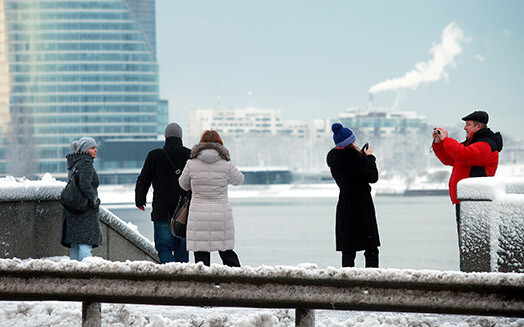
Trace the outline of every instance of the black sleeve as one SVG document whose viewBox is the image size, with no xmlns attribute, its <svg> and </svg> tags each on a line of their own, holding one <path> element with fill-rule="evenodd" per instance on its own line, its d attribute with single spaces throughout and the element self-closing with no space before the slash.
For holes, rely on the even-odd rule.
<svg viewBox="0 0 524 327">
<path fill-rule="evenodd" d="M 135 205 L 138 207 L 142 206 L 146 204 L 146 198 L 147 194 L 152 182 L 152 172 L 151 161 L 150 156 L 151 158 L 151 153 L 149 153 L 146 159 L 143 167 L 139 176 L 138 176 L 135 188 Z"/>
<path fill-rule="evenodd" d="M 375 156 L 371 155 L 365 155 L 361 160 L 360 164 L 361 168 L 362 178 L 368 183 L 373 183 L 377 182 L 379 177 L 378 172 L 378 170 L 376 166 L 376 160 Z"/>
</svg>

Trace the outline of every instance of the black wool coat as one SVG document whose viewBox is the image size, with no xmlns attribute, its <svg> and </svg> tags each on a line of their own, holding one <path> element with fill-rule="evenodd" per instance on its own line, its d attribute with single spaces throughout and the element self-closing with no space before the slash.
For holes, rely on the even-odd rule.
<svg viewBox="0 0 524 327">
<path fill-rule="evenodd" d="M 153 197 L 151 219 L 153 221 L 162 221 L 169 222 L 177 206 L 181 191 L 175 171 L 163 152 L 162 147 L 149 152 L 147 156 L 140 174 L 137 179 L 135 190 L 135 203 L 137 207 L 142 206 L 146 204 L 146 196 L 151 185 L 153 186 Z M 191 150 L 182 145 L 182 139 L 177 137 L 168 137 L 163 148 L 167 151 L 174 164 L 182 171 L 186 163 L 190 156 Z"/>
<path fill-rule="evenodd" d="M 327 163 L 330 168 L 332 175 L 340 189 L 339 197 L 336 212 L 336 251 L 357 251 L 374 248 L 380 246 L 379 235 L 374 206 L 371 194 L 371 188 L 369 183 L 375 183 L 378 179 L 378 171 L 375 163 L 376 159 L 373 155 L 366 155 L 351 146 L 341 149 L 334 148 L 327 154 Z"/>
<path fill-rule="evenodd" d="M 62 229 L 61 244 L 69 248 L 73 244 L 87 244 L 96 247 L 103 244 L 103 238 L 98 215 L 100 202 L 98 195 L 99 178 L 94 168 L 93 163 L 94 158 L 86 152 L 75 152 L 66 156 L 67 160 L 67 166 L 70 177 L 73 167 L 77 169 L 75 175 L 78 175 L 79 188 L 88 200 L 89 205 L 89 209 L 85 212 L 81 214 L 75 214 L 63 209 L 62 218 Z"/>
</svg>

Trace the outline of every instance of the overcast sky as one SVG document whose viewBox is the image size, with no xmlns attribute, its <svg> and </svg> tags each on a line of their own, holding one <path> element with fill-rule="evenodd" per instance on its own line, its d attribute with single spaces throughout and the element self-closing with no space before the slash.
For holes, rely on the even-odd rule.
<svg viewBox="0 0 524 327">
<path fill-rule="evenodd" d="M 460 118 L 474 110 L 486 110 L 490 115 L 490 128 L 519 138 L 524 120 L 524 0 L 473 1 L 393 1 L 231 0 L 227 1 L 205 0 L 186 1 L 176 0 L 157 0 L 157 48 L 160 72 L 160 95 L 169 101 L 171 119 L 186 126 L 188 110 L 192 108 L 214 108 L 219 105 L 230 108 L 256 107 L 281 109 L 283 119 L 335 118 L 348 108 L 367 106 L 370 92 L 374 92 L 374 105 L 400 111 L 414 111 L 426 117 L 429 123 L 441 126 L 451 126 L 462 123 Z"/>
</svg>

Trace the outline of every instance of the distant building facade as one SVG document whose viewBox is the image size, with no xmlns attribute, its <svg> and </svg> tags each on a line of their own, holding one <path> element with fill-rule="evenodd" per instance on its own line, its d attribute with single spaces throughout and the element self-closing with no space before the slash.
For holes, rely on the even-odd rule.
<svg viewBox="0 0 524 327">
<path fill-rule="evenodd" d="M 155 140 L 137 139 L 132 140 L 128 139 L 119 139 L 107 140 L 100 142 L 98 147 L 100 160 L 97 159 L 97 171 L 101 184 L 135 184 L 148 153 L 154 149 L 163 147 L 165 142 L 163 138 Z"/>
<path fill-rule="evenodd" d="M 66 163 L 64 156 L 71 151 L 70 142 L 83 136 L 93 136 L 100 144 L 110 140 L 155 140 L 168 122 L 167 102 L 159 99 L 158 80 L 158 66 L 156 61 L 155 10 L 154 0 L 104 0 L 96 1 L 70 0 L 3 0 L 0 4 L 0 79 L 0 173 L 39 176 L 48 171 L 59 177 L 66 175 Z"/>
<path fill-rule="evenodd" d="M 359 131 L 368 135 L 373 135 L 377 137 L 385 137 L 399 133 L 406 134 L 416 134 L 422 130 L 427 129 L 427 123 L 425 117 L 419 115 L 415 112 L 408 111 L 400 112 L 376 108 L 378 109 L 350 109 L 339 115 L 339 120 L 343 125 Z"/>
<path fill-rule="evenodd" d="M 193 109 L 189 111 L 189 117 L 188 136 L 193 140 L 198 140 L 203 130 L 209 129 L 213 128 L 226 137 L 236 137 L 249 134 L 272 135 L 285 135 L 296 136 L 305 139 L 313 140 L 324 134 L 329 121 L 319 120 L 297 120 L 289 121 L 281 120 L 281 111 L 277 109 L 249 108 L 217 108 L 215 109 Z"/>
</svg>

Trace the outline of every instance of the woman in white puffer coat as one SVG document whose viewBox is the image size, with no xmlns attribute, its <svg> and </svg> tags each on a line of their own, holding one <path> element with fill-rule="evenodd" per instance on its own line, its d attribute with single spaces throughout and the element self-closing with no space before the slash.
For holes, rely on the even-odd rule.
<svg viewBox="0 0 524 327">
<path fill-rule="evenodd" d="M 187 191 L 192 190 L 192 196 L 187 225 L 186 245 L 188 251 L 194 251 L 195 263 L 200 261 L 210 267 L 210 251 L 218 251 L 224 265 L 240 267 L 240 263 L 237 254 L 233 251 L 235 240 L 235 235 L 232 209 L 228 200 L 228 184 L 239 185 L 243 183 L 245 177 L 234 165 L 230 160 L 229 151 L 223 146 L 223 142 L 218 132 L 210 129 L 203 132 L 199 143 L 192 148 L 190 157 L 179 179 L 180 187 Z"/>
</svg>

